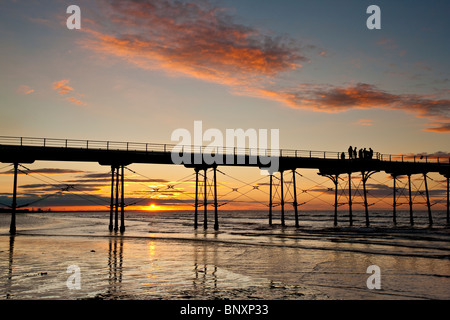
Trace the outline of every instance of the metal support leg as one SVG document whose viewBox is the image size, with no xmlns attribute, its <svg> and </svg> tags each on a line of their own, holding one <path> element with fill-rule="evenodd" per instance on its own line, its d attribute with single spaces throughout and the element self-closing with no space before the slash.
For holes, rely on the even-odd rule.
<svg viewBox="0 0 450 320">
<path fill-rule="evenodd" d="M 334 213 L 334 226 L 336 227 L 338 223 L 337 218 L 338 200 L 338 176 L 340 175 L 336 175 L 333 181 L 335 185 L 335 196 Z"/>
<path fill-rule="evenodd" d="M 219 228 L 218 215 L 218 211 L 217 194 L 217 188 L 216 171 L 216 165 L 213 169 L 214 176 L 214 201 L 215 219 L 214 230 L 218 230 Z"/>
<path fill-rule="evenodd" d="M 363 177 L 363 185 L 364 201 L 365 213 L 366 227 L 369 227 L 370 224 L 369 219 L 368 205 L 367 196 L 366 182 L 368 178 L 368 175 L 367 178 L 365 172 L 362 173 Z"/>
<path fill-rule="evenodd" d="M 349 207 L 349 222 L 350 226 L 353 226 L 352 206 L 352 195 L 351 182 L 352 184 L 351 177 L 351 173 L 348 173 L 349 192 L 349 203 L 348 201 Z"/>
<path fill-rule="evenodd" d="M 273 207 L 272 198 L 272 190 L 273 180 L 273 176 L 274 175 L 270 174 L 270 180 L 269 197 L 269 225 L 272 226 L 272 205 Z"/>
<path fill-rule="evenodd" d="M 447 208 L 446 219 L 447 225 L 450 225 L 450 196 L 449 187 L 450 183 L 449 182 L 450 178 L 448 175 L 447 178 Z"/>
<path fill-rule="evenodd" d="M 396 206 L 397 208 L 396 198 L 397 194 L 396 183 L 397 176 L 396 175 L 392 175 L 393 179 L 393 222 L 395 226 L 397 224 L 396 215 Z"/>
<path fill-rule="evenodd" d="M 337 218 L 338 198 L 338 180 L 339 174 L 331 175 L 333 174 L 327 174 L 323 175 L 325 176 L 331 180 L 333 182 L 334 186 L 335 194 L 334 213 L 334 220 L 333 224 L 335 228 L 336 227 L 338 223 Z"/>
<path fill-rule="evenodd" d="M 283 171 L 280 171 L 281 176 L 280 180 L 281 186 L 281 225 L 284 226 L 285 226 L 284 206 L 284 188 L 283 175 Z"/>
<path fill-rule="evenodd" d="M 298 211 L 297 195 L 296 188 L 296 171 L 297 170 L 293 169 L 293 189 L 294 199 L 293 203 L 295 216 L 295 227 L 299 228 Z"/>
<path fill-rule="evenodd" d="M 115 167 L 113 166 L 111 166 L 111 173 L 112 171 L 111 178 L 111 193 L 110 212 L 110 218 L 109 227 L 109 231 L 113 231 L 113 223 L 114 205 L 114 185 Z"/>
<path fill-rule="evenodd" d="M 425 173 L 423 174 L 424 178 L 426 192 L 427 206 L 428 211 L 429 225 L 431 227 L 433 223 L 431 210 L 431 206 L 430 201 L 428 187 L 427 178 L 427 174 Z"/>
<path fill-rule="evenodd" d="M 204 222 L 204 228 L 206 231 L 207 227 L 207 170 L 205 167 L 204 172 Z"/>
<path fill-rule="evenodd" d="M 411 187 L 411 176 L 412 175 L 408 174 L 408 178 L 409 194 L 409 199 L 410 217 L 410 223 L 412 227 L 414 225 L 413 210 L 412 194 Z"/>
<path fill-rule="evenodd" d="M 116 196 L 115 207 L 115 220 L 114 231 L 118 232 L 118 221 L 119 197 L 119 167 L 117 167 L 116 170 L 116 193 L 115 198 Z"/>
<path fill-rule="evenodd" d="M 198 190 L 199 178 L 198 180 L 199 174 L 199 169 L 195 168 L 196 181 L 195 190 L 195 202 L 194 219 L 194 228 L 197 229 L 198 225 Z"/>
<path fill-rule="evenodd" d="M 121 168 L 121 222 L 120 231 L 122 234 L 125 230 L 124 211 L 125 204 L 124 203 L 124 165 L 122 165 Z"/>
<path fill-rule="evenodd" d="M 17 177 L 18 167 L 18 163 L 14 163 L 14 169 L 13 188 L 13 195 L 12 204 L 11 217 L 10 228 L 9 232 L 13 235 L 16 234 L 16 217 L 17 197 Z"/>
</svg>

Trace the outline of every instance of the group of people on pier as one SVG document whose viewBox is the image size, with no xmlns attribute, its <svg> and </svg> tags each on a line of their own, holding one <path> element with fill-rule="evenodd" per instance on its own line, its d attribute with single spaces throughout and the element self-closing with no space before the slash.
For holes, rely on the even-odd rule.
<svg viewBox="0 0 450 320">
<path fill-rule="evenodd" d="M 368 151 L 366 148 L 362 148 L 357 151 L 357 147 L 355 147 L 349 146 L 348 151 L 348 159 L 372 159 L 374 154 L 374 151 L 370 147 Z M 345 154 L 343 151 L 341 154 L 341 159 L 345 159 Z"/>
</svg>

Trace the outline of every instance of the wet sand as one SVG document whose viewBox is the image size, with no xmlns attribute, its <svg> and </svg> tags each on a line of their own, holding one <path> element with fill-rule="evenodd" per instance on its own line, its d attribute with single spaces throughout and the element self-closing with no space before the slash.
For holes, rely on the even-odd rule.
<svg viewBox="0 0 450 320">
<path fill-rule="evenodd" d="M 281 234 L 274 232 L 261 231 L 255 235 L 235 235 L 225 232 L 217 234 L 212 231 L 193 233 L 191 228 L 175 229 L 164 238 L 162 233 L 151 232 L 158 224 L 140 216 L 130 217 L 125 235 L 110 233 L 106 230 L 108 215 L 63 215 L 27 214 L 17 217 L 18 234 L 12 237 L 8 235 L 9 215 L 0 215 L 0 289 L 1 299 L 195 299 L 267 299 L 300 300 L 347 299 L 450 299 L 450 264 L 448 247 L 442 246 L 442 238 L 425 241 L 431 237 L 424 235 L 414 240 L 400 234 L 395 246 L 389 246 L 376 234 L 370 239 L 353 231 L 345 231 L 360 241 L 342 242 L 328 231 L 306 232 L 291 231 Z M 369 276 L 366 272 L 369 265 L 378 265 L 381 270 L 381 290 L 369 290 L 365 282 Z M 80 267 L 81 289 L 69 289 L 66 282 L 72 274 L 67 272 L 67 268 L 74 265 Z M 434 243 L 439 243 L 440 247 L 432 250 Z"/>
</svg>

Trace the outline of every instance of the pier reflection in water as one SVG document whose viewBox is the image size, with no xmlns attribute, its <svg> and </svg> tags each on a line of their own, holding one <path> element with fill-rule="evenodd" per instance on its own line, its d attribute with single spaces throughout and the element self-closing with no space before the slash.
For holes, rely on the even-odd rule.
<svg viewBox="0 0 450 320">
<path fill-rule="evenodd" d="M 9 300 L 11 293 L 12 281 L 13 271 L 13 267 L 14 249 L 15 235 L 11 235 L 9 238 L 9 248 L 8 269 L 8 274 L 6 282 L 5 290 L 5 294 L 4 297 Z"/>
<path fill-rule="evenodd" d="M 122 278 L 123 274 L 122 270 L 123 262 L 123 237 L 119 236 L 120 237 L 110 237 L 108 245 L 108 285 L 109 283 L 108 292 L 109 295 L 116 295 L 121 288 Z"/>
</svg>

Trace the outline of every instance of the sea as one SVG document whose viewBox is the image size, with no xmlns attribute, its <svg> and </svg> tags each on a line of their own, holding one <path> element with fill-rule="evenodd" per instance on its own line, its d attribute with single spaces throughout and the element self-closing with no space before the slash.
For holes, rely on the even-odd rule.
<svg viewBox="0 0 450 320">
<path fill-rule="evenodd" d="M 410 225 L 409 211 L 397 211 L 397 225 L 392 224 L 392 211 L 370 211 L 370 226 L 366 228 L 364 211 L 354 211 L 352 227 L 346 213 L 339 213 L 337 227 L 333 226 L 333 211 L 299 211 L 299 228 L 294 225 L 293 211 L 285 211 L 285 227 L 280 224 L 280 211 L 273 212 L 273 225 L 268 225 L 268 211 L 218 211 L 219 230 L 214 230 L 214 210 L 207 211 L 207 228 L 204 230 L 204 210 L 198 211 L 198 229 L 194 228 L 194 211 L 125 212 L 125 232 L 109 231 L 110 212 L 51 212 L 17 213 L 17 233 L 13 237 L 9 233 L 10 213 L 0 213 L 0 300 L 7 300 L 257 300 L 446 300 L 450 298 L 450 229 L 446 222 L 446 211 L 433 211 L 433 225 L 429 227 L 427 211 L 414 211 L 414 226 Z"/>
</svg>

